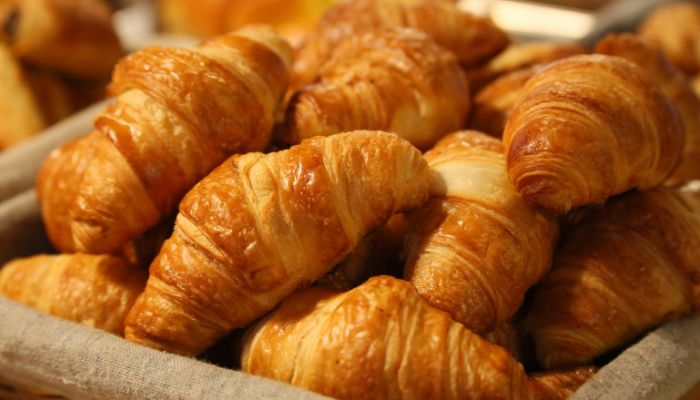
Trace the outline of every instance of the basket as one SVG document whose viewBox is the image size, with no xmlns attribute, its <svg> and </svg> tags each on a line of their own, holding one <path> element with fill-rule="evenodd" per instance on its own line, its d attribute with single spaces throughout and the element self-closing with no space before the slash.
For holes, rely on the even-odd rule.
<svg viewBox="0 0 700 400">
<path fill-rule="evenodd" d="M 233 398 L 256 399 L 282 398 L 315 399 L 324 397 L 277 382 L 212 365 L 198 360 L 161 352 L 133 344 L 111 334 L 41 314 L 22 305 L 0 297 L 0 398 L 7 399 L 214 399 Z M 627 349 L 602 369 L 574 395 L 573 399 L 664 400 L 680 398 L 700 380 L 700 316 L 666 324 Z M 43 230 L 34 190 L 29 190 L 0 205 L 0 264 L 16 256 L 51 251 Z M 699 397 L 687 397 L 683 400 L 697 399 Z"/>
</svg>

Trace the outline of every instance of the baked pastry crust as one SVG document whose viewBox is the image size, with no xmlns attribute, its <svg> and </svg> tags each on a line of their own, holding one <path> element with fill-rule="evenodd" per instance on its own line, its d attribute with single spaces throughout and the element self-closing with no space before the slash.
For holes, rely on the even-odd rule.
<svg viewBox="0 0 700 400">
<path fill-rule="evenodd" d="M 419 151 L 406 141 L 393 134 L 380 132 L 353 132 L 310 139 L 288 150 L 269 154 L 251 153 L 230 158 L 194 187 L 181 202 L 174 233 L 165 243 L 150 268 L 150 276 L 145 292 L 137 301 L 127 319 L 126 339 L 158 349 L 189 355 L 199 354 L 233 329 L 243 327 L 265 314 L 298 288 L 321 278 L 349 254 L 361 239 L 373 230 L 385 224 L 394 213 L 415 208 L 428 198 L 428 168 Z"/>
<path fill-rule="evenodd" d="M 348 292 L 341 293 L 321 288 L 311 288 L 289 297 L 278 309 L 248 332 L 244 345 L 242 360 L 242 371 L 272 378 L 340 399 L 531 399 L 530 387 L 522 367 L 505 349 L 491 344 L 449 318 L 448 314 L 431 307 L 420 298 L 409 283 L 389 276 L 379 276 Z"/>
</svg>

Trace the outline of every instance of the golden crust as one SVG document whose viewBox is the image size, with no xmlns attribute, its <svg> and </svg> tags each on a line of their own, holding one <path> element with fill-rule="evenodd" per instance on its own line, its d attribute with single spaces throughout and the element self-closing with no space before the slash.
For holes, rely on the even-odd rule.
<svg viewBox="0 0 700 400">
<path fill-rule="evenodd" d="M 659 7 L 649 14 L 639 28 L 639 33 L 655 47 L 664 52 L 675 66 L 688 73 L 700 72 L 700 6 L 692 2 L 677 2 Z"/>
<path fill-rule="evenodd" d="M 532 307 L 528 316 L 528 328 L 534 339 L 539 360 L 547 368 L 571 366 L 585 364 L 593 358 L 628 342 L 648 330 L 670 319 L 686 315 L 700 304 L 700 270 L 697 261 L 700 257 L 700 204 L 688 194 L 669 189 L 658 189 L 647 193 L 631 193 L 608 201 L 602 209 L 588 212 L 563 238 L 556 253 L 552 270 L 536 288 Z"/>
<path fill-rule="evenodd" d="M 91 0 L 3 0 L 0 4 L 0 26 L 4 40 L 11 45 L 13 52 L 21 59 L 42 67 L 58 71 L 78 78 L 107 80 L 114 66 L 122 54 L 120 43 L 112 26 L 111 15 L 107 6 L 99 1 Z"/>
<path fill-rule="evenodd" d="M 544 67 L 529 80 L 508 121 L 504 133 L 504 144 L 507 150 L 507 164 L 509 179 L 520 193 L 529 201 L 555 213 L 562 214 L 574 207 L 602 202 L 608 197 L 635 188 L 647 190 L 661 183 L 679 162 L 684 143 L 684 127 L 677 111 L 656 82 L 650 79 L 640 67 L 622 58 L 602 55 L 580 55 L 553 62 Z"/>
<path fill-rule="evenodd" d="M 121 61 L 115 70 L 111 88 L 118 100 L 95 119 L 96 131 L 53 152 L 43 165 L 37 183 L 43 218 L 50 240 L 59 249 L 66 252 L 114 253 L 154 224 L 163 216 L 173 211 L 179 200 L 189 188 L 232 153 L 262 150 L 268 143 L 277 107 L 287 84 L 290 49 L 286 43 L 268 27 L 253 27 L 212 39 L 194 50 L 151 48 L 134 53 Z"/>
<path fill-rule="evenodd" d="M 681 184 L 686 181 L 700 178 L 700 100 L 693 90 L 689 81 L 683 73 L 674 67 L 662 53 L 654 49 L 642 38 L 633 34 L 611 34 L 602 39 L 597 45 L 595 50 L 597 53 L 622 57 L 631 61 L 642 67 L 650 76 L 658 82 L 664 92 L 677 108 L 685 126 L 686 140 L 681 162 L 666 183 L 674 185 Z"/>
<path fill-rule="evenodd" d="M 447 314 L 431 307 L 421 300 L 408 282 L 386 276 L 378 276 L 349 292 L 341 293 L 319 288 L 312 288 L 293 295 L 268 317 L 248 332 L 242 356 L 242 371 L 272 378 L 340 399 L 406 399 L 410 398 L 451 399 L 528 399 L 531 394 L 522 366 L 503 349 L 487 342 L 461 325 L 451 320 Z"/>
<path fill-rule="evenodd" d="M 419 293 L 433 306 L 449 312 L 453 318 L 477 333 L 485 332 L 508 320 L 521 305 L 525 293 L 550 267 L 552 253 L 558 230 L 554 219 L 540 212 L 524 200 L 514 189 L 508 180 L 500 141 L 478 132 L 466 131 L 449 135 L 440 141 L 426 156 L 432 172 L 431 199 L 412 215 L 412 229 L 406 244 L 407 262 L 404 276 L 416 286 Z"/>
<path fill-rule="evenodd" d="M 308 36 L 306 42 L 296 55 L 292 81 L 292 87 L 297 88 L 314 81 L 317 74 L 337 45 L 345 39 L 380 29 L 403 27 L 413 28 L 424 31 L 436 42 L 454 53 L 462 64 L 471 65 L 486 61 L 507 46 L 509 40 L 505 33 L 495 26 L 490 20 L 463 12 L 452 2 L 441 0 L 387 0 L 383 1 L 367 0 L 347 0 L 330 8 L 321 18 L 314 30 Z"/>
<path fill-rule="evenodd" d="M 436 44 L 424 32 L 403 28 L 373 32 L 350 38 L 338 44 L 330 60 L 321 70 L 319 82 L 305 87 L 294 97 L 288 112 L 287 127 L 282 138 L 283 142 L 294 144 L 306 138 L 320 135 L 324 136 L 357 129 L 383 130 L 395 132 L 421 149 L 430 148 L 441 136 L 463 127 L 469 111 L 469 89 L 463 73 L 454 55 Z"/>
<path fill-rule="evenodd" d="M 307 140 L 289 150 L 265 155 L 254 153 L 232 157 L 194 187 L 182 201 L 173 236 L 166 241 L 150 269 L 150 277 L 146 290 L 136 303 L 127 320 L 126 336 L 128 340 L 168 351 L 192 355 L 200 353 L 232 329 L 244 326 L 266 313 L 297 288 L 319 279 L 347 255 L 366 234 L 386 223 L 392 214 L 416 207 L 427 198 L 428 182 L 427 166 L 417 149 L 395 135 L 381 132 L 354 132 Z"/>
<path fill-rule="evenodd" d="M 0 295 L 51 315 L 100 329 L 122 336 L 125 318 L 136 298 L 143 290 L 146 280 L 146 271 L 128 265 L 121 259 L 112 257 L 81 254 L 72 255 L 40 255 L 8 262 L 0 271 Z"/>
</svg>

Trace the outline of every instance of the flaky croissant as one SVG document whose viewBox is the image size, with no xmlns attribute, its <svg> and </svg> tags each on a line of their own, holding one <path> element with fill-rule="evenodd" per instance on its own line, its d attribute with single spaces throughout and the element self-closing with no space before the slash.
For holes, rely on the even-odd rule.
<svg viewBox="0 0 700 400">
<path fill-rule="evenodd" d="M 397 0 L 347 0 L 332 7 L 323 15 L 315 28 L 309 35 L 305 44 L 296 54 L 292 82 L 293 89 L 314 81 L 318 73 L 337 45 L 345 39 L 383 28 L 409 27 L 424 31 L 440 45 L 452 51 L 463 65 L 472 65 L 481 63 L 492 57 L 506 47 L 509 41 L 508 37 L 488 19 L 475 16 L 460 10 L 453 2 L 442 0 L 415 0 L 411 1 Z"/>
<path fill-rule="evenodd" d="M 453 318 L 477 333 L 485 332 L 508 320 L 521 305 L 525 293 L 550 267 L 552 251 L 558 231 L 556 222 L 527 203 L 508 181 L 501 141 L 472 130 L 449 135 L 443 139 L 425 156 L 431 168 L 432 178 L 429 201 L 413 213 L 411 231 L 407 239 L 405 277 L 415 285 L 419 294 L 435 307 L 449 312 Z"/>
<path fill-rule="evenodd" d="M 683 73 L 674 67 L 662 53 L 654 49 L 639 36 L 632 34 L 610 34 L 601 40 L 596 47 L 596 53 L 623 57 L 642 67 L 647 73 L 659 83 L 664 92 L 677 108 L 685 126 L 686 140 L 683 155 L 681 162 L 669 179 L 669 184 L 676 184 L 695 179 L 700 179 L 700 100 L 693 90 L 689 81 Z"/>
<path fill-rule="evenodd" d="M 386 223 L 393 213 L 415 208 L 428 198 L 428 168 L 419 151 L 396 135 L 382 132 L 353 132 L 310 139 L 288 150 L 270 154 L 252 153 L 230 158 L 194 187 L 182 200 L 173 236 L 167 240 L 150 268 L 150 277 L 144 294 L 140 296 L 127 318 L 126 339 L 152 347 L 189 355 L 198 354 L 234 328 L 242 327 L 263 315 L 299 287 L 319 279 L 347 255 L 366 234 Z"/>
<path fill-rule="evenodd" d="M 569 398 L 585 383 L 597 372 L 597 368 L 589 366 L 566 370 L 552 371 L 538 373 L 530 375 L 530 381 L 532 384 L 535 397 L 540 400 L 565 400 Z"/>
<path fill-rule="evenodd" d="M 453 54 L 436 44 L 424 33 L 413 29 L 402 28 L 374 32 L 350 38 L 340 43 L 329 62 L 324 65 L 319 82 L 305 87 L 295 96 L 289 107 L 286 128 L 281 141 L 292 145 L 306 138 L 321 135 L 326 136 L 337 133 L 359 129 L 384 130 L 395 132 L 421 149 L 428 149 L 443 135 L 463 127 L 469 110 L 469 89 L 462 70 Z"/>
<path fill-rule="evenodd" d="M 215 38 L 192 50 L 154 47 L 134 53 L 121 61 L 115 69 L 111 90 L 118 94 L 117 101 L 95 119 L 96 130 L 85 137 L 64 146 L 51 154 L 42 167 L 37 183 L 43 218 L 49 238 L 58 249 L 65 252 L 113 253 L 173 211 L 184 193 L 232 153 L 262 150 L 269 141 L 275 112 L 288 81 L 288 66 L 291 50 L 286 42 L 269 28 L 257 26 Z"/>
<path fill-rule="evenodd" d="M 505 126 L 519 97 L 523 92 L 525 84 L 536 71 L 536 67 L 533 66 L 504 74 L 491 82 L 478 91 L 473 98 L 472 113 L 469 119 L 469 128 L 474 130 L 481 131 L 498 138 L 502 137 Z"/>
<path fill-rule="evenodd" d="M 112 26 L 111 13 L 106 5 L 96 0 L 0 0 L 0 39 L 10 44 L 14 53 L 22 59 L 39 66 L 55 70 L 79 78 L 108 80 L 112 69 L 122 54 L 120 43 Z"/>
<path fill-rule="evenodd" d="M 40 255 L 8 262 L 0 271 L 0 295 L 51 315 L 107 331 L 119 335 L 123 334 L 125 317 L 136 299 L 143 289 L 146 281 L 146 274 L 144 270 L 127 265 L 122 259 L 101 255 L 74 254 L 72 255 Z"/>
<path fill-rule="evenodd" d="M 468 70 L 467 74 L 470 85 L 474 90 L 478 90 L 494 79 L 511 72 L 530 67 L 539 64 L 545 64 L 560 59 L 575 55 L 586 53 L 586 48 L 582 45 L 570 43 L 542 42 L 525 42 L 523 43 L 514 43 L 509 46 L 503 51 L 488 62 L 487 64 Z"/>
<path fill-rule="evenodd" d="M 656 9 L 648 15 L 639 28 L 639 33 L 644 37 L 654 46 L 663 51 L 676 66 L 687 73 L 693 73 L 700 72 L 700 6 L 694 2 L 682 1 L 664 5 Z"/>
<path fill-rule="evenodd" d="M 647 190 L 662 182 L 678 163 L 684 145 L 684 127 L 677 111 L 658 85 L 639 66 L 622 58 L 595 54 L 575 56 L 546 65 L 529 80 L 508 121 L 504 133 L 509 179 L 520 193 L 529 201 L 553 212 L 561 214 L 575 207 L 604 201 L 607 197 L 635 188 Z"/>
<path fill-rule="evenodd" d="M 242 355 L 242 371 L 272 378 L 340 399 L 528 399 L 531 393 L 522 367 L 502 348 L 489 343 L 451 319 L 449 315 L 426 304 L 409 283 L 389 276 L 379 276 L 348 292 L 342 293 L 320 288 L 311 288 L 290 297 L 275 311 L 247 334 Z"/>
<path fill-rule="evenodd" d="M 586 364 L 595 357 L 626 343 L 648 330 L 671 318 L 683 316 L 700 305 L 700 214 L 700 203 L 689 193 L 677 192 L 671 189 L 658 189 L 647 193 L 631 193 L 609 200 L 602 209 L 588 212 L 564 237 L 555 255 L 553 268 L 536 288 L 532 306 L 527 317 L 527 326 L 534 340 L 539 361 L 548 369 Z"/>
</svg>

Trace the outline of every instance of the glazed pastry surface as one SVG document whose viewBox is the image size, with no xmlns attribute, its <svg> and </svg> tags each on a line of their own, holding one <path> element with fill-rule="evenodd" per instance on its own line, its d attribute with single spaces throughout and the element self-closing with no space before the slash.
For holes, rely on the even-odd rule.
<svg viewBox="0 0 700 400">
<path fill-rule="evenodd" d="M 564 235 L 555 255 L 552 269 L 535 289 L 532 306 L 527 317 L 527 326 L 534 340 L 538 359 L 548 369 L 586 364 L 595 357 L 625 344 L 642 334 L 668 320 L 688 315 L 700 305 L 700 270 L 697 261 L 700 256 L 700 205 L 693 194 L 663 188 L 644 193 L 631 193 L 609 200 L 602 209 L 590 211 Z"/>
<path fill-rule="evenodd" d="M 523 368 L 503 348 L 491 344 L 449 318 L 448 314 L 431 307 L 420 298 L 409 283 L 389 276 L 379 276 L 348 292 L 343 293 L 321 288 L 311 288 L 294 295 L 248 333 L 244 346 L 242 361 L 242 371 L 275 379 L 341 399 L 529 399 L 531 394 Z"/>
<path fill-rule="evenodd" d="M 406 243 L 407 259 L 404 276 L 417 287 L 418 293 L 433 306 L 449 312 L 454 319 L 476 333 L 485 332 L 508 320 L 521 305 L 526 291 L 549 269 L 558 227 L 555 220 L 527 203 L 508 181 L 501 141 L 472 130 L 449 134 L 425 155 L 431 169 L 431 196 L 428 202 L 413 213 L 411 230 Z"/>
<path fill-rule="evenodd" d="M 503 139 L 507 154 L 507 164 L 509 179 L 520 193 L 530 202 L 557 214 L 562 214 L 575 207 L 603 202 L 606 198 L 632 189 L 649 190 L 663 181 L 673 170 L 680 160 L 684 144 L 684 126 L 676 109 L 657 83 L 650 78 L 639 66 L 622 58 L 597 54 L 574 56 L 548 64 L 539 71 L 527 82 L 506 126 Z"/>
<path fill-rule="evenodd" d="M 351 38 L 341 42 L 321 71 L 319 82 L 306 86 L 292 99 L 287 117 L 287 128 L 282 142 L 294 144 L 303 139 L 320 135 L 324 136 L 358 129 L 381 130 L 395 132 L 421 149 L 428 149 L 442 136 L 463 127 L 469 112 L 469 88 L 463 72 L 453 54 L 436 44 L 425 33 L 416 30 L 403 28 L 374 32 Z"/>
<path fill-rule="evenodd" d="M 136 52 L 123 59 L 115 69 L 111 89 L 117 96 L 115 102 L 96 118 L 95 131 L 52 152 L 44 163 L 37 181 L 37 188 L 47 233 L 55 247 L 64 252 L 115 253 L 173 211 L 185 192 L 231 154 L 262 150 L 268 144 L 277 108 L 288 81 L 289 45 L 269 27 L 255 26 L 212 39 L 193 50 L 155 47 Z"/>
<path fill-rule="evenodd" d="M 415 208 L 428 198 L 428 167 L 419 151 L 406 141 L 391 133 L 361 131 L 310 139 L 288 150 L 269 154 L 251 153 L 230 158 L 194 187 L 181 202 L 174 233 L 165 243 L 151 266 L 147 288 L 137 301 L 127 320 L 126 336 L 128 340 L 159 349 L 190 355 L 197 355 L 234 328 L 243 327 L 268 312 L 295 290 L 324 276 L 353 250 L 359 241 L 371 231 L 385 224 L 394 213 Z"/>
</svg>

